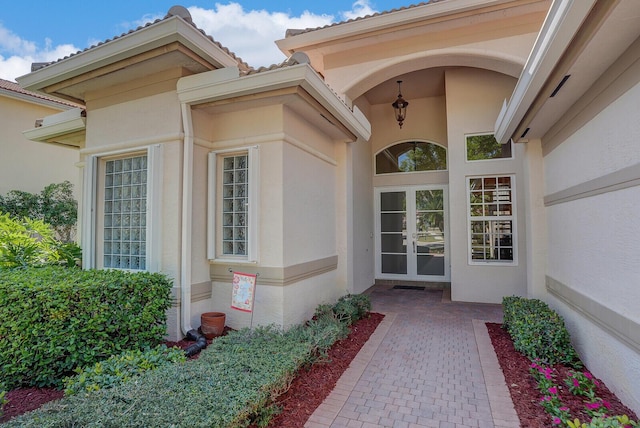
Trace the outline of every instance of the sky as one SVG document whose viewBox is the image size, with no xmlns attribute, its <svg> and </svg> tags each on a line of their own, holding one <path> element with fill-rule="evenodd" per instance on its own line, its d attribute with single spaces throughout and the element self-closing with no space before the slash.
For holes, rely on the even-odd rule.
<svg viewBox="0 0 640 428">
<path fill-rule="evenodd" d="M 278 0 L 229 0 L 218 2 L 210 0 L 164 0 L 90 0 L 82 2 L 75 0 L 18 0 L 2 2 L 0 9 L 0 78 L 14 81 L 17 77 L 29 73 L 32 63 L 53 61 L 129 31 L 147 23 L 164 17 L 172 5 L 181 4 L 189 10 L 196 25 L 251 66 L 256 67 L 280 63 L 286 59 L 273 42 L 284 37 L 286 29 L 314 28 L 378 12 L 387 11 L 417 3 L 411 0 L 326 0 L 312 1 Z"/>
</svg>

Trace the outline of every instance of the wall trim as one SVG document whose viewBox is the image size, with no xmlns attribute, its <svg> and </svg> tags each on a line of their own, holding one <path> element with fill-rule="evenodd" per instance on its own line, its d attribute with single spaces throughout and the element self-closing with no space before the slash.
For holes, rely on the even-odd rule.
<svg viewBox="0 0 640 428">
<path fill-rule="evenodd" d="M 101 154 L 104 152 L 114 152 L 125 151 L 137 148 L 141 148 L 157 144 L 170 143 L 181 143 L 184 138 L 184 133 L 180 132 L 176 133 L 171 133 L 149 137 L 125 141 L 113 144 L 108 144 L 95 147 L 91 147 L 80 149 L 80 156 L 87 155 Z"/>
<path fill-rule="evenodd" d="M 549 206 L 595 196 L 640 185 L 640 166 L 636 164 L 591 180 L 579 184 L 549 195 L 544 196 L 544 202 L 545 206 Z"/>
<path fill-rule="evenodd" d="M 549 276 L 546 276 L 546 288 L 548 292 L 562 301 L 572 309 L 580 314 L 633 349 L 635 352 L 640 353 L 640 324 L 609 308 L 563 283 Z"/>
<path fill-rule="evenodd" d="M 229 270 L 249 273 L 253 274 L 258 272 L 259 276 L 257 282 L 260 285 L 287 286 L 337 269 L 338 261 L 338 255 L 328 257 L 285 267 L 276 267 L 262 266 L 244 263 L 235 263 L 228 261 L 212 261 L 210 265 L 210 272 L 211 280 L 216 282 L 231 283 L 233 274 Z"/>
<path fill-rule="evenodd" d="M 215 149 L 240 147 L 248 145 L 256 145 L 277 142 L 282 142 L 287 143 L 317 158 L 334 166 L 338 164 L 337 160 L 319 151 L 307 144 L 282 132 L 278 133 L 274 133 L 233 139 L 211 141 L 201 138 L 194 138 L 194 143 L 199 146 L 213 150 Z"/>
<path fill-rule="evenodd" d="M 207 281 L 200 283 L 196 284 L 192 284 L 191 303 L 194 303 L 210 299 L 212 295 L 212 285 L 211 281 Z M 181 293 L 179 288 L 175 287 L 172 291 L 172 307 L 180 307 L 181 301 Z"/>
</svg>

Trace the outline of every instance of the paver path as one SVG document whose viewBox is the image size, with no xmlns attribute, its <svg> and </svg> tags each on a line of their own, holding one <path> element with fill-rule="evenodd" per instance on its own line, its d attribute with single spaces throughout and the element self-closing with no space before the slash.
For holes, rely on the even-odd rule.
<svg viewBox="0 0 640 428">
<path fill-rule="evenodd" d="M 308 420 L 306 427 L 518 427 L 518 421 L 499 369 L 483 321 L 502 322 L 501 305 L 450 302 L 441 290 L 398 290 L 387 286 L 371 288 L 370 293 L 374 312 L 386 313 L 385 319 L 342 377 L 333 392 Z M 485 383 L 485 376 L 492 378 Z"/>
</svg>

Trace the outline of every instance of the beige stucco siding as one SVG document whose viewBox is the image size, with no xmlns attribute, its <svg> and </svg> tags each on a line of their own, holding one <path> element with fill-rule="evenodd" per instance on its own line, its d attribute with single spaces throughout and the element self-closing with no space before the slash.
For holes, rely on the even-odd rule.
<svg viewBox="0 0 640 428">
<path fill-rule="evenodd" d="M 515 84 L 515 78 L 484 70 L 472 69 L 452 69 L 447 71 L 445 76 L 449 156 L 449 186 L 451 246 L 451 287 L 453 300 L 495 303 L 501 302 L 503 296 L 514 295 L 526 295 L 526 284 L 525 207 L 522 158 L 524 147 L 515 145 L 513 159 L 472 162 L 466 162 L 465 136 L 469 134 L 486 133 L 493 132 L 494 123 L 504 99 L 508 97 Z M 468 242 L 469 237 L 467 192 L 466 194 L 467 177 L 487 175 L 508 175 L 515 174 L 516 190 L 517 263 L 511 264 L 488 263 L 484 265 L 470 265 L 469 260 Z"/>
<path fill-rule="evenodd" d="M 249 326 L 253 315 L 231 309 L 231 275 L 227 269 L 259 274 L 253 321 L 254 325 L 273 323 L 285 326 L 296 324 L 310 318 L 317 304 L 334 301 L 344 292 L 338 277 L 338 251 L 336 228 L 338 215 L 341 211 L 337 204 L 336 192 L 339 163 L 336 145 L 343 145 L 332 140 L 303 118 L 292 108 L 281 105 L 272 105 L 249 110 L 206 115 L 197 114 L 196 126 L 209 130 L 198 129 L 197 136 L 208 140 L 205 144 L 212 151 L 257 147 L 257 162 L 259 205 L 256 211 L 258 222 L 257 228 L 258 250 L 256 263 L 243 264 L 222 258 L 211 262 L 210 269 L 213 286 L 212 298 L 205 305 L 208 309 L 227 313 L 227 324 L 234 328 Z"/>
<path fill-rule="evenodd" d="M 0 95 L 0 169 L 2 176 L 0 183 L 0 195 L 4 195 L 11 190 L 19 190 L 37 194 L 46 186 L 53 183 L 60 183 L 67 180 L 73 184 L 75 195 L 79 195 L 79 171 L 75 165 L 79 160 L 78 150 L 74 148 L 40 143 L 28 140 L 23 136 L 22 131 L 34 128 L 36 119 L 41 119 L 46 116 L 58 113 L 62 111 L 37 104 Z"/>
<path fill-rule="evenodd" d="M 544 157 L 544 172 L 548 222 L 547 293 L 545 297 L 565 318 L 575 345 L 586 365 L 611 388 L 630 408 L 640 408 L 640 341 L 636 333 L 640 324 L 636 302 L 640 301 L 637 255 L 640 251 L 640 219 L 637 214 L 640 209 L 640 188 L 636 184 L 640 178 L 640 152 L 638 146 L 640 127 L 637 118 L 637 101 L 640 96 L 640 85 L 637 73 L 624 73 L 598 95 L 588 92 L 583 96 L 591 100 L 586 111 L 569 111 L 566 116 L 577 118 L 573 122 L 565 120 L 566 128 L 573 131 L 565 138 L 555 141 Z M 621 96 L 615 92 L 621 87 L 628 88 Z M 584 113 L 591 114 L 590 119 L 585 121 Z"/>
<path fill-rule="evenodd" d="M 175 92 L 165 92 L 147 97 L 113 104 L 99 108 L 94 108 L 91 102 L 87 103 L 87 116 L 86 149 L 90 151 L 97 148 L 104 149 L 119 147 L 126 145 L 133 146 L 137 144 L 143 144 L 152 139 L 170 135 L 178 136 L 182 128 L 180 105 Z M 100 98 L 92 102 L 100 105 Z"/>
</svg>

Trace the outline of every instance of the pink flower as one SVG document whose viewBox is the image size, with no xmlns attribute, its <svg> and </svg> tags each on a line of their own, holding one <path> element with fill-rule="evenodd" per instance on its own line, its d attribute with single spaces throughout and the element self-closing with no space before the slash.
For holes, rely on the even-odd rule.
<svg viewBox="0 0 640 428">
<path fill-rule="evenodd" d="M 557 394 L 558 392 L 557 387 L 553 386 L 555 387 L 552 387 L 548 388 L 549 393 L 553 394 Z"/>
<path fill-rule="evenodd" d="M 608 402 L 604 400 L 601 401 L 602 406 L 603 406 L 607 409 L 611 409 L 611 404 Z"/>
<path fill-rule="evenodd" d="M 589 373 L 591 372 L 585 371 L 583 373 L 586 378 L 591 379 L 593 378 L 591 374 Z"/>
<path fill-rule="evenodd" d="M 552 422 L 554 423 L 552 424 L 559 425 L 561 423 L 561 419 L 557 417 L 554 417 Z"/>
<path fill-rule="evenodd" d="M 562 411 L 569 411 L 570 409 L 568 407 L 564 406 L 565 407 L 560 407 L 559 410 Z"/>
<path fill-rule="evenodd" d="M 600 403 L 595 402 L 593 403 L 586 403 L 585 405 L 588 409 L 595 410 L 600 408 Z"/>
<path fill-rule="evenodd" d="M 551 397 L 549 396 L 545 396 L 541 398 L 540 401 L 551 401 Z"/>
<path fill-rule="evenodd" d="M 573 378 L 573 383 L 576 388 L 580 386 L 579 381 L 577 379 Z"/>
</svg>

